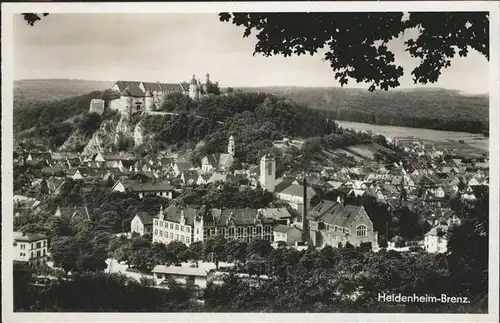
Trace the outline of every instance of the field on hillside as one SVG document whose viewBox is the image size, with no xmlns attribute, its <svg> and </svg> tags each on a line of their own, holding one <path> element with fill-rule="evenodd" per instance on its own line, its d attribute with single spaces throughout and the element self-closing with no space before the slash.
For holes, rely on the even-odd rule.
<svg viewBox="0 0 500 323">
<path fill-rule="evenodd" d="M 375 125 L 371 124 L 345 121 L 336 121 L 341 127 L 358 131 L 370 131 L 392 137 L 415 137 L 423 140 L 438 141 L 444 142 L 448 140 L 459 141 L 457 140 L 462 140 L 470 146 L 481 149 L 483 151 L 489 151 L 489 139 L 481 135 L 463 132 L 445 131 L 427 129 L 404 127 Z"/>
</svg>

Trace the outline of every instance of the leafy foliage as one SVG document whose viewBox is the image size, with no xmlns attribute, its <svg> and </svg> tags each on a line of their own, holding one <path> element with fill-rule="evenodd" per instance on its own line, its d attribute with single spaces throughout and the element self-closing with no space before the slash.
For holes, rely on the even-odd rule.
<svg viewBox="0 0 500 323">
<path fill-rule="evenodd" d="M 412 72 L 414 82 L 423 84 L 436 82 L 444 68 L 451 66 L 451 60 L 457 53 L 461 56 L 466 56 L 470 47 L 489 59 L 489 13 L 482 12 L 411 12 L 405 21 L 403 12 L 379 12 L 315 13 L 220 13 L 219 17 L 221 21 L 244 27 L 243 37 L 247 37 L 255 30 L 257 39 L 254 54 L 259 53 L 265 56 L 280 55 L 289 56 L 294 55 L 317 54 L 323 47 L 327 48 L 324 58 L 335 72 L 334 76 L 342 86 L 348 83 L 349 79 L 370 84 L 369 91 L 373 91 L 378 88 L 386 90 L 400 86 L 399 79 L 404 73 L 403 68 L 395 63 L 395 55 L 387 46 L 389 42 L 408 30 L 416 29 L 419 35 L 404 41 L 408 51 L 412 56 L 421 60 L 420 64 Z M 300 20 L 300 28 L 296 27 Z"/>
<path fill-rule="evenodd" d="M 268 207 L 274 200 L 273 194 L 262 188 L 253 189 L 249 188 L 242 189 L 236 184 L 224 183 L 218 190 L 216 184 L 202 186 L 198 186 L 188 190 L 173 201 L 173 203 L 180 205 L 188 205 L 198 207 L 204 205 L 209 208 L 220 208 L 221 206 L 225 208 L 255 208 L 253 209 Z"/>
</svg>

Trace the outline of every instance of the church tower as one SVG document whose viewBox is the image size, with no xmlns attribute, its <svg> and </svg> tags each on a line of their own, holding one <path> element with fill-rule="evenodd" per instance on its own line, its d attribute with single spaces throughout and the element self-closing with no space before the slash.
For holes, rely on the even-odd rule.
<svg viewBox="0 0 500 323">
<path fill-rule="evenodd" d="M 265 155 L 260 159 L 260 185 L 265 189 L 270 192 L 274 192 L 276 183 L 276 163 L 275 159 L 269 156 Z"/>
<path fill-rule="evenodd" d="M 198 88 L 198 82 L 196 79 L 195 75 L 193 75 L 189 87 L 189 97 L 194 100 L 197 100 L 198 98 L 199 89 Z"/>
<path fill-rule="evenodd" d="M 145 98 L 145 111 L 152 111 L 153 109 L 153 96 L 150 90 L 149 89 L 146 91 Z"/>
<path fill-rule="evenodd" d="M 228 154 L 232 155 L 234 158 L 235 154 L 235 144 L 234 137 L 231 135 L 229 139 L 228 146 Z"/>
<path fill-rule="evenodd" d="M 208 94 L 209 90 L 209 84 L 211 83 L 210 80 L 210 76 L 208 72 L 206 75 L 205 83 L 203 85 L 203 90 L 204 94 Z"/>
<path fill-rule="evenodd" d="M 125 118 L 129 118 L 131 116 L 132 112 L 132 104 L 133 98 L 129 90 L 129 89 L 128 85 L 121 93 L 121 113 Z"/>
</svg>

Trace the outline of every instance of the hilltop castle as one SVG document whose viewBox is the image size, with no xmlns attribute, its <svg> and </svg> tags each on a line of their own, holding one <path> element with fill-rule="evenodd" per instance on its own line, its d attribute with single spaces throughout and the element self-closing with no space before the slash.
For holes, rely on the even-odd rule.
<svg viewBox="0 0 500 323">
<path fill-rule="evenodd" d="M 211 94 L 219 94 L 218 86 L 218 82 L 212 83 L 207 72 L 204 84 L 194 75 L 189 83 L 185 82 L 177 83 L 144 82 L 136 81 L 117 81 L 110 90 L 105 91 L 101 99 L 92 100 L 89 112 L 93 112 L 102 114 L 105 108 L 120 111 L 123 116 L 128 117 L 134 114 L 149 111 L 153 111 L 159 109 L 166 95 L 175 92 L 188 96 L 194 100 L 198 100 Z"/>
</svg>

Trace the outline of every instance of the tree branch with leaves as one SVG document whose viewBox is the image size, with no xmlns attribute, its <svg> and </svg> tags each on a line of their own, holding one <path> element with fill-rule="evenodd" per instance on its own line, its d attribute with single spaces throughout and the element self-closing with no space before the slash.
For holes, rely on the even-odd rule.
<svg viewBox="0 0 500 323">
<path fill-rule="evenodd" d="M 405 41 L 406 51 L 414 58 L 420 59 L 420 64 L 411 71 L 414 83 L 424 84 L 437 82 L 443 70 L 451 66 L 451 61 L 457 54 L 462 57 L 466 57 L 472 48 L 489 60 L 489 14 L 485 12 L 411 12 L 407 17 L 401 12 L 385 12 L 327 13 L 316 13 L 219 13 L 220 21 L 244 27 L 243 37 L 249 37 L 254 31 L 257 39 L 254 54 L 261 54 L 267 57 L 276 55 L 291 56 L 308 54 L 312 56 L 325 48 L 324 60 L 329 62 L 334 73 L 334 78 L 343 86 L 353 79 L 358 83 L 370 83 L 369 91 L 380 89 L 386 90 L 400 86 L 400 79 L 404 73 L 404 68 L 395 62 L 395 54 L 387 47 L 390 41 L 399 37 L 408 31 L 417 29 L 417 38 L 410 38 Z"/>
</svg>

